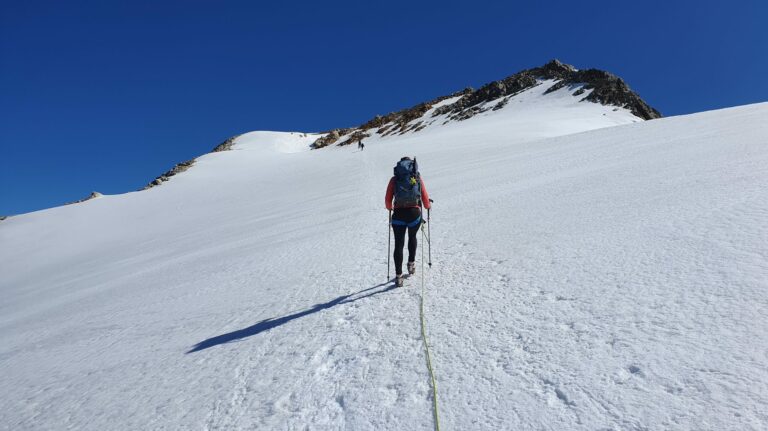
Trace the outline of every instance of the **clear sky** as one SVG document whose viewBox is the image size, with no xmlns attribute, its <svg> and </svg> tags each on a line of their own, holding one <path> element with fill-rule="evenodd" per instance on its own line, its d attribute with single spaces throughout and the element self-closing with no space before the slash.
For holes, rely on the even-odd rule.
<svg viewBox="0 0 768 431">
<path fill-rule="evenodd" d="M 92 190 L 110 194 L 136 190 L 176 163 L 203 154 L 231 135 L 254 130 L 315 131 L 358 125 L 375 115 L 393 111 L 470 86 L 475 87 L 557 58 L 576 67 L 605 69 L 624 78 L 648 103 L 669 116 L 768 100 L 768 3 L 764 1 L 600 1 L 588 2 L 436 1 L 271 2 L 253 1 L 98 1 L 0 1 L 0 216 L 27 212 L 86 197 Z"/>
</svg>

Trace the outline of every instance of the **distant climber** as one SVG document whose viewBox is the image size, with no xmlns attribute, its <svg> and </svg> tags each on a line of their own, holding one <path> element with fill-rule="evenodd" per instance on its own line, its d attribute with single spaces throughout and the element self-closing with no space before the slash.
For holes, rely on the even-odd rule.
<svg viewBox="0 0 768 431">
<path fill-rule="evenodd" d="M 403 261 L 403 249 L 405 241 L 405 233 L 408 232 L 408 256 L 407 267 L 409 275 L 413 275 L 415 271 L 415 260 L 417 245 L 417 234 L 423 222 L 421 206 L 430 210 L 431 203 L 423 180 L 420 176 L 416 160 L 408 157 L 403 157 L 394 168 L 394 175 L 390 180 L 387 187 L 385 198 L 385 206 L 390 212 L 391 227 L 394 233 L 395 243 L 393 256 L 395 261 L 396 283 L 398 287 L 403 285 L 402 265 Z"/>
<path fill-rule="evenodd" d="M 362 139 L 358 140 L 358 147 L 360 151 L 363 151 L 365 146 L 362 141 Z"/>
</svg>

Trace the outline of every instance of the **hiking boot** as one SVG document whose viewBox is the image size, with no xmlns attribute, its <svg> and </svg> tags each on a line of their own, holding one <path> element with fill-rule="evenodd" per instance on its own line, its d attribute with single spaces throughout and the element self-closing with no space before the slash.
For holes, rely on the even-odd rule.
<svg viewBox="0 0 768 431">
<path fill-rule="evenodd" d="M 401 274 L 397 274 L 396 277 L 395 282 L 396 280 L 396 286 L 398 287 L 402 287 L 403 285 L 403 275 Z"/>
<path fill-rule="evenodd" d="M 416 269 L 415 264 L 415 262 L 408 262 L 407 265 L 407 267 L 409 275 L 411 275 L 415 274 Z"/>
</svg>

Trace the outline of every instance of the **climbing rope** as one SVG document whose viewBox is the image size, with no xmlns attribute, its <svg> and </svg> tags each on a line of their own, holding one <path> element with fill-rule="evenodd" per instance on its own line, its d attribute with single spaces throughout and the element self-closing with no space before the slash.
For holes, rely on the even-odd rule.
<svg viewBox="0 0 768 431">
<path fill-rule="evenodd" d="M 426 354 L 426 362 L 430 377 L 433 395 L 433 413 L 435 429 L 436 431 L 440 431 L 439 421 L 437 395 L 436 381 L 431 359 L 426 330 L 426 325 L 424 309 L 425 283 L 424 282 L 424 236 L 423 223 L 421 228 L 422 236 L 421 259 L 421 288 L 420 309 L 421 331 Z"/>
</svg>

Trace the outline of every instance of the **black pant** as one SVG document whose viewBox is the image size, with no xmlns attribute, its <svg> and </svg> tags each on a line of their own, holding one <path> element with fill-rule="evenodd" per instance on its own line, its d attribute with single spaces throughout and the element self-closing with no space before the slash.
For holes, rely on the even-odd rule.
<svg viewBox="0 0 768 431">
<path fill-rule="evenodd" d="M 402 274 L 403 251 L 406 229 L 408 232 L 408 262 L 414 262 L 415 260 L 417 245 L 417 233 L 422 223 L 417 223 L 411 227 L 403 225 L 392 224 L 395 239 L 394 256 L 396 274 Z M 396 208 L 393 213 L 392 218 L 393 222 L 395 221 L 404 222 L 409 224 L 417 220 L 421 215 L 421 208 Z"/>
</svg>

